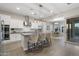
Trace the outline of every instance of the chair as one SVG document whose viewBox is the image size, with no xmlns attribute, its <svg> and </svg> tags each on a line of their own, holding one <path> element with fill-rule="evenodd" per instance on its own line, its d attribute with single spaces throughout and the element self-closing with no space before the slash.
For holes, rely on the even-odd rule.
<svg viewBox="0 0 79 59">
<path fill-rule="evenodd" d="M 49 44 L 47 40 L 43 40 L 42 42 L 42 46 L 45 47 L 47 47 Z"/>
<path fill-rule="evenodd" d="M 33 44 L 28 42 L 28 51 L 31 52 L 32 52 L 33 48 Z"/>
</svg>

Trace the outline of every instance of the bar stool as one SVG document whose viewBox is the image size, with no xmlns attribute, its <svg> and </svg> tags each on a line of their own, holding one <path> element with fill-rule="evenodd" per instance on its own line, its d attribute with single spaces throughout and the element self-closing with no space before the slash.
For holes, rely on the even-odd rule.
<svg viewBox="0 0 79 59">
<path fill-rule="evenodd" d="M 28 51 L 31 52 L 32 52 L 33 48 L 33 44 L 28 42 Z"/>
</svg>

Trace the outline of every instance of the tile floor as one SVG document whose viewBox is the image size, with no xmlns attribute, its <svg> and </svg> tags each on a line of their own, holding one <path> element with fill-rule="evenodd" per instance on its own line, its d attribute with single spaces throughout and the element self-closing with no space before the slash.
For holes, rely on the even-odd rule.
<svg viewBox="0 0 79 59">
<path fill-rule="evenodd" d="M 33 53 L 34 52 L 30 53 L 25 53 L 22 48 L 20 42 L 16 43 L 17 44 L 13 43 L 14 44 L 10 45 L 3 46 L 2 52 L 2 56 L 79 56 L 79 45 L 71 44 L 72 43 L 61 44 L 61 40 L 59 39 L 53 39 L 52 41 L 52 45 L 49 47 L 44 48 L 43 50 L 38 52 L 37 54 L 37 52 Z"/>
</svg>

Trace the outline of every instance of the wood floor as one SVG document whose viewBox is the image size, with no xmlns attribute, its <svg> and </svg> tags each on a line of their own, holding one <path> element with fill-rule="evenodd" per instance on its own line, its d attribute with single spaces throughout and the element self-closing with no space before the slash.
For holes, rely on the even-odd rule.
<svg viewBox="0 0 79 59">
<path fill-rule="evenodd" d="M 8 45 L 4 45 L 3 44 L 2 49 L 0 54 L 3 56 L 79 56 L 79 46 L 77 45 L 72 44 L 68 43 L 64 44 L 66 43 L 62 43 L 60 39 L 53 39 L 52 41 L 52 45 L 49 47 L 47 47 L 42 50 L 38 52 L 35 52 L 25 53 L 22 48 L 20 42 L 15 43 L 17 42 L 13 43 L 12 43 Z"/>
</svg>

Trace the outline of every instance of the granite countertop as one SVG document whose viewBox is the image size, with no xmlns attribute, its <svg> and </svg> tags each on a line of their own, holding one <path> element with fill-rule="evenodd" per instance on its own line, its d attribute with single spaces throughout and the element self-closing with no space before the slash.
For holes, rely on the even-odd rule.
<svg viewBox="0 0 79 59">
<path fill-rule="evenodd" d="M 9 34 L 20 34 L 24 36 L 29 35 L 33 35 L 37 33 L 34 31 L 24 31 L 18 32 L 14 31 L 16 32 L 12 32 Z"/>
<path fill-rule="evenodd" d="M 12 32 L 11 33 L 11 34 L 20 33 L 20 34 L 23 33 L 32 33 L 36 31 L 14 31 Z"/>
</svg>

